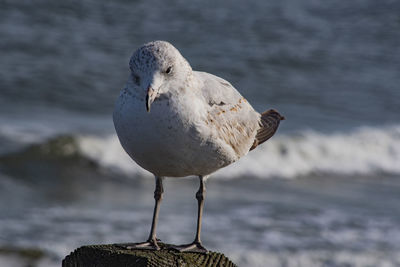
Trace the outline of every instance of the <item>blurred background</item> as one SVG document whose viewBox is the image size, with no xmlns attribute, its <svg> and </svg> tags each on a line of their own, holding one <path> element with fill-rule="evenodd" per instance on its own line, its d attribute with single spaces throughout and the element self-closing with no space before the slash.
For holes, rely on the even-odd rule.
<svg viewBox="0 0 400 267">
<path fill-rule="evenodd" d="M 128 64 L 131 54 L 143 43 L 154 40 L 167 40 L 176 46 L 195 69 L 210 72 L 231 82 L 259 112 L 275 107 L 287 118 L 273 138 L 238 162 L 214 174 L 208 183 L 202 238 L 206 248 L 223 252 L 240 266 L 400 266 L 400 2 L 388 0 L 332 1 L 264 1 L 260 0 L 240 1 L 100 1 L 2 0 L 0 8 L 0 266 L 60 266 L 60 261 L 75 248 L 86 244 L 142 241 L 147 238 L 153 209 L 154 179 L 125 155 L 115 135 L 111 115 L 115 101 L 129 74 Z M 189 243 L 195 235 L 197 178 L 169 179 L 165 182 L 165 197 L 161 208 L 158 237 L 168 243 Z"/>
</svg>

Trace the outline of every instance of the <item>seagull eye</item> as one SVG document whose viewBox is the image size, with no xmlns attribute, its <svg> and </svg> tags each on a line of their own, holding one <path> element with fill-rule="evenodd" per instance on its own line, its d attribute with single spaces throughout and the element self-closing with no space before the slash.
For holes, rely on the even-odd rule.
<svg viewBox="0 0 400 267">
<path fill-rule="evenodd" d="M 170 74 L 172 71 L 172 67 L 171 66 L 167 68 L 165 72 L 165 73 Z"/>
<path fill-rule="evenodd" d="M 139 85 L 140 85 L 140 77 L 138 75 L 132 74 L 133 79 L 136 84 Z"/>
</svg>

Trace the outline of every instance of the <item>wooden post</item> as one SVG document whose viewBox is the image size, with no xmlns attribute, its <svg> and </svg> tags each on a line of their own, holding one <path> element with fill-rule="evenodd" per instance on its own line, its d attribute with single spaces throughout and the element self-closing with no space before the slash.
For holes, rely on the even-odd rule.
<svg viewBox="0 0 400 267">
<path fill-rule="evenodd" d="M 121 247 L 117 244 L 105 245 L 94 245 L 84 246 L 77 249 L 65 258 L 62 263 L 62 267 L 148 267 L 206 267 L 238 267 L 221 253 L 213 252 L 208 252 L 207 254 L 197 253 L 182 253 L 171 249 L 171 245 L 159 243 L 161 250 L 157 251 L 147 250 L 128 250 Z"/>
</svg>

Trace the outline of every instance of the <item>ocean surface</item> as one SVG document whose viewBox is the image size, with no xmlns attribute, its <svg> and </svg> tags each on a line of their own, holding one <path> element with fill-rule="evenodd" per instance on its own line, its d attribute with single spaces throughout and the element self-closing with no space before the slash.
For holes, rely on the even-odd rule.
<svg viewBox="0 0 400 267">
<path fill-rule="evenodd" d="M 208 182 L 202 236 L 205 247 L 224 253 L 240 266 L 295 267 L 325 266 L 329 267 L 400 266 L 400 2 L 387 0 L 327 1 L 263 0 L 235 1 L 96 1 L 4 0 L 0 5 L 0 266 L 60 266 L 60 260 L 77 247 L 87 244 L 141 241 L 147 239 L 153 208 L 154 179 L 151 174 L 137 166 L 123 151 L 115 134 L 111 116 L 115 101 L 129 74 L 128 63 L 130 55 L 143 43 L 153 40 L 167 40 L 176 46 L 195 69 L 210 72 L 231 82 L 259 112 L 274 107 L 287 117 L 273 138 L 238 162 L 215 173 Z M 195 235 L 197 178 L 165 180 L 165 197 L 161 207 L 158 235 L 164 242 L 187 244 Z"/>
</svg>

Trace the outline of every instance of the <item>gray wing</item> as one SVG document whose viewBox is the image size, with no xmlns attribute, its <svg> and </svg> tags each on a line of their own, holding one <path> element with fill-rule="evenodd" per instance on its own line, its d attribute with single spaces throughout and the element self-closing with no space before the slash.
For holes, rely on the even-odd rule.
<svg viewBox="0 0 400 267">
<path fill-rule="evenodd" d="M 213 134 L 220 140 L 221 140 L 233 150 L 237 159 L 246 154 L 253 145 L 257 131 L 260 127 L 260 114 L 256 112 L 243 96 L 226 80 L 210 74 L 202 72 L 194 72 L 203 83 L 201 90 L 202 95 L 208 104 L 208 111 L 206 120 L 208 125 L 213 129 Z"/>
<path fill-rule="evenodd" d="M 217 105 L 232 104 L 236 104 L 239 100 L 239 99 L 243 98 L 241 94 L 227 81 L 217 76 L 204 72 L 198 72 L 196 71 L 194 72 L 203 83 L 201 92 L 203 96 L 208 102 L 209 105 Z"/>
</svg>

